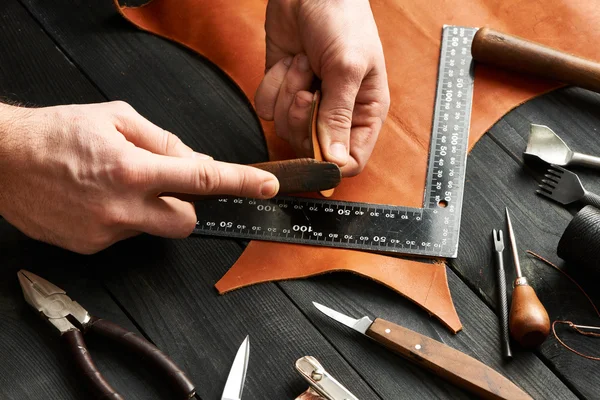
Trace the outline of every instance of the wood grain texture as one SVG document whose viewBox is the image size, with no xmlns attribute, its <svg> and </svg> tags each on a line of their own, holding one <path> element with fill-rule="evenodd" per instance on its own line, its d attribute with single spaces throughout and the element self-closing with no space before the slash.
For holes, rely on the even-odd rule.
<svg viewBox="0 0 600 400">
<path fill-rule="evenodd" d="M 453 269 L 471 285 L 497 311 L 493 265 L 491 237 L 491 229 L 506 229 L 504 206 L 509 208 L 520 253 L 521 269 L 549 314 L 550 320 L 565 319 L 588 325 L 598 324 L 597 317 L 586 297 L 564 276 L 550 267 L 526 254 L 527 249 L 547 258 L 564 269 L 581 285 L 596 304 L 600 303 L 600 292 L 588 273 L 577 265 L 569 265 L 558 258 L 556 251 L 559 239 L 575 212 L 535 194 L 547 165 L 525 164 L 522 155 L 526 147 L 530 123 L 546 124 L 554 129 L 568 145 L 576 149 L 586 149 L 593 154 L 600 154 L 597 138 L 597 126 L 600 121 L 596 111 L 600 105 L 600 95 L 582 89 L 566 88 L 527 103 L 508 114 L 492 128 L 488 138 L 483 138 L 475 147 L 469 159 L 459 257 L 451 263 Z M 550 335 L 540 348 L 539 353 L 553 370 L 562 377 L 577 394 L 585 398 L 597 398 L 597 388 L 600 384 L 598 375 L 594 372 L 595 364 L 566 350 Z M 559 328 L 559 333 L 569 345 L 586 354 L 597 354 L 597 345 L 594 341 Z M 600 189 L 597 173 L 582 168 L 574 169 L 593 192 Z M 504 251 L 507 282 L 514 282 L 515 276 L 509 252 Z M 509 299 L 513 290 L 509 285 Z"/>
<path fill-rule="evenodd" d="M 380 318 L 376 318 L 365 334 L 394 352 L 460 387 L 485 399 L 532 399 L 525 392 L 505 377 L 481 362 L 455 349 L 440 342 Z"/>
<path fill-rule="evenodd" d="M 476 32 L 473 39 L 472 50 L 473 57 L 477 62 L 489 64 L 497 67 L 528 74 L 537 77 L 541 77 L 595 91 L 600 93 L 600 63 L 578 57 L 561 50 L 545 46 L 535 42 L 486 27 Z"/>
<path fill-rule="evenodd" d="M 140 332 L 112 299 L 101 283 L 87 270 L 85 258 L 30 240 L 4 220 L 0 220 L 0 352 L 2 360 L 0 364 L 0 399 L 51 399 L 62 400 L 87 398 L 89 394 L 78 378 L 76 370 L 70 365 L 56 329 L 44 322 L 25 301 L 17 279 L 17 270 L 27 268 L 66 290 L 69 295 L 85 307 L 135 332 Z M 2 58 L 0 65 L 0 96 L 1 100 L 34 106 L 54 105 L 58 102 L 73 103 L 103 101 L 103 97 L 83 75 L 70 63 L 17 0 L 5 0 L 0 5 L 0 51 Z M 111 384 L 127 393 L 127 399 L 168 398 L 169 390 L 144 369 L 142 362 L 123 356 L 102 341 L 87 340 L 89 349 L 96 364 Z"/>
</svg>

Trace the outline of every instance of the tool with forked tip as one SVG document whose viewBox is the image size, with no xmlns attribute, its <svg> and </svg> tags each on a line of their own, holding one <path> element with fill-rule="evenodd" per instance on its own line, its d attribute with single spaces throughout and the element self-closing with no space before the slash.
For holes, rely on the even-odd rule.
<svg viewBox="0 0 600 400">
<path fill-rule="evenodd" d="M 498 301 L 500 308 L 500 315 L 503 357 L 506 359 L 512 358 L 512 354 L 510 346 L 510 340 L 508 324 L 508 307 L 505 272 L 503 260 L 503 253 L 505 246 L 503 236 L 503 231 L 494 229 L 493 232 L 493 238 L 495 250 L 497 269 L 498 291 Z"/>
<path fill-rule="evenodd" d="M 453 348 L 433 339 L 385 320 L 376 317 L 374 321 L 365 316 L 359 319 L 355 319 L 317 303 L 313 302 L 314 306 L 320 311 L 331 318 L 365 335 L 405 358 L 427 369 L 461 387 L 487 399 L 530 399 L 532 398 L 505 377 L 481 362 Z"/>
<path fill-rule="evenodd" d="M 535 347 L 541 344 L 545 340 L 549 333 L 550 327 L 550 322 L 548 314 L 544 307 L 538 298 L 534 290 L 528 283 L 527 279 L 522 275 L 514 233 L 508 210 L 506 207 L 506 216 L 513 258 L 516 271 L 516 278 L 513 284 L 513 289 L 509 319 L 509 327 L 512 338 L 525 348 Z"/>
<path fill-rule="evenodd" d="M 552 165 L 548 170 L 536 193 L 544 196 L 564 205 L 579 202 L 584 205 L 591 205 L 600 209 L 600 196 L 585 189 L 578 176 L 574 173 L 556 165 Z"/>
</svg>

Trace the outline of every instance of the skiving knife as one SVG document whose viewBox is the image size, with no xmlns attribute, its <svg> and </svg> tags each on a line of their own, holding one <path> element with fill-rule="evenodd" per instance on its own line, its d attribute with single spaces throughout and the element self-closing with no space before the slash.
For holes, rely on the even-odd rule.
<svg viewBox="0 0 600 400">
<path fill-rule="evenodd" d="M 317 303 L 313 302 L 314 307 L 329 317 L 361 333 L 372 339 L 403 357 L 431 371 L 457 385 L 487 399 L 531 399 L 531 397 L 505 377 L 481 362 L 459 351 L 440 342 L 383 319 L 377 318 L 373 321 L 367 315 L 359 319 L 355 319 Z"/>
</svg>

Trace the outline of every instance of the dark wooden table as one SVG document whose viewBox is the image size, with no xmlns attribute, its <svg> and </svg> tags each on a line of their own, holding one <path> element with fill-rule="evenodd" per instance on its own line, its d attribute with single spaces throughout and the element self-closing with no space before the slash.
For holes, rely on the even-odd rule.
<svg viewBox="0 0 600 400">
<path fill-rule="evenodd" d="M 251 352 L 244 399 L 292 399 L 308 387 L 294 368 L 294 362 L 305 354 L 317 357 L 331 373 L 361 399 L 438 398 L 471 398 L 467 393 L 392 354 L 371 341 L 322 316 L 310 305 L 313 299 L 356 315 L 380 316 L 455 347 L 503 373 L 537 399 L 600 398 L 600 364 L 566 351 L 551 335 L 537 351 L 515 350 L 515 359 L 507 364 L 501 360 L 496 298 L 496 284 L 490 237 L 492 228 L 505 228 L 504 207 L 509 206 L 520 247 L 523 269 L 553 319 L 569 319 L 577 323 L 600 325 L 590 305 L 574 285 L 553 269 L 525 255 L 525 249 L 534 251 L 566 267 L 599 305 L 600 289 L 579 267 L 565 265 L 556 255 L 557 242 L 573 214 L 535 194 L 539 175 L 522 161 L 531 122 L 553 127 L 574 149 L 599 154 L 600 96 L 580 89 L 566 88 L 530 101 L 509 113 L 482 138 L 468 158 L 467 179 L 459 255 L 447 268 L 451 293 L 464 328 L 454 336 L 436 320 L 398 294 L 368 280 L 342 273 L 294 281 L 261 284 L 220 296 L 213 286 L 241 254 L 245 241 L 197 237 L 173 240 L 144 236 L 122 242 L 99 254 L 84 257 L 27 238 L 2 220 L 0 231 L 0 399 L 80 399 L 89 397 L 61 349 L 58 334 L 25 303 L 15 274 L 19 268 L 29 269 L 56 284 L 94 314 L 105 317 L 147 337 L 176 361 L 198 385 L 198 399 L 219 399 L 235 352 L 246 335 L 251 336 Z M 156 124 L 179 135 L 189 146 L 223 160 L 250 164 L 268 159 L 256 118 L 238 89 L 215 66 L 177 45 L 135 29 L 117 14 L 111 0 L 3 0 L 0 5 L 0 97 L 33 106 L 125 100 Z M 103 374 L 129 399 L 171 398 L 164 380 L 146 371 L 144 365 L 98 341 L 89 340 L 90 351 Z M 584 352 L 600 355 L 598 341 L 560 330 L 566 342 Z M 589 189 L 600 191 L 599 175 L 581 170 L 582 179 Z"/>
</svg>

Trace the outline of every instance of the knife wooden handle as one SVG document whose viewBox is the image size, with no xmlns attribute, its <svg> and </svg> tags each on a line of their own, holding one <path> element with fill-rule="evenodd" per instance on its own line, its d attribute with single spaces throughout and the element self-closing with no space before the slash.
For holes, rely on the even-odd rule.
<svg viewBox="0 0 600 400">
<path fill-rule="evenodd" d="M 481 362 L 459 351 L 440 342 L 385 320 L 377 318 L 366 331 L 366 335 L 393 351 L 415 363 L 432 371 L 441 377 L 486 399 L 531 399 L 531 397 L 505 377 Z"/>
<path fill-rule="evenodd" d="M 522 72 L 547 78 L 600 93 L 600 63 L 586 59 L 515 36 L 500 32 L 485 27 L 477 30 L 472 43 L 472 56 L 476 61 L 518 72 Z"/>
<path fill-rule="evenodd" d="M 337 187 L 341 181 L 342 177 L 341 169 L 335 163 L 320 161 L 310 158 L 299 158 L 287 160 L 266 162 L 248 165 L 273 173 L 279 181 L 280 186 L 278 194 L 309 192 L 316 192 Z M 197 201 L 215 197 L 204 195 L 183 193 L 163 192 L 158 196 L 164 196 L 175 197 L 185 201 Z"/>
</svg>

